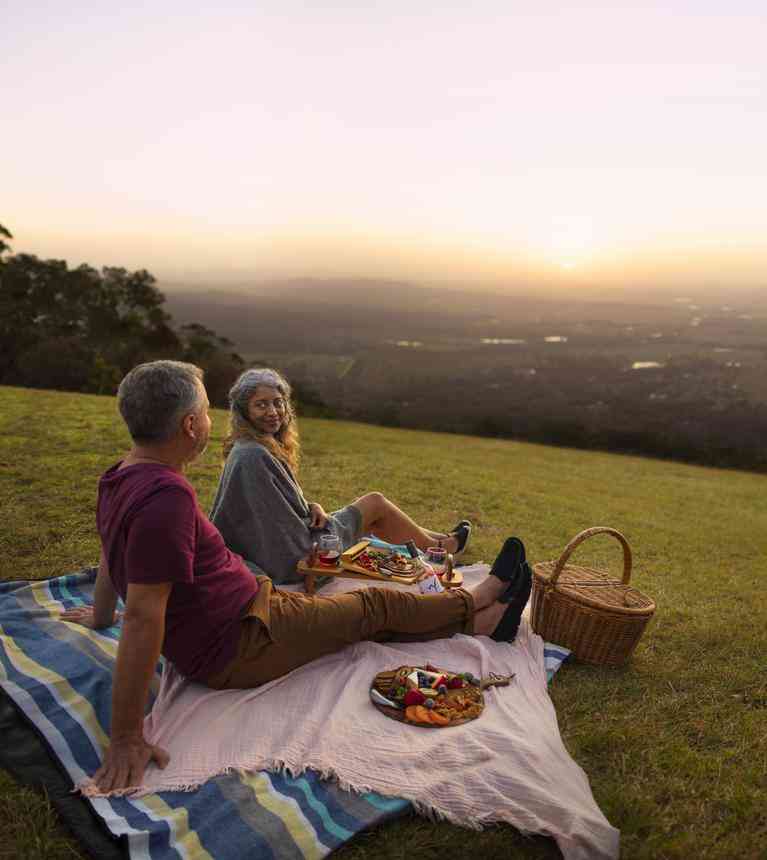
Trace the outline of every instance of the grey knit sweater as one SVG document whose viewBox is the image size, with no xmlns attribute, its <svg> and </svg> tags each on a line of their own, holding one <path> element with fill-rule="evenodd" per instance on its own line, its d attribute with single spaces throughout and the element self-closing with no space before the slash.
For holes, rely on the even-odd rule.
<svg viewBox="0 0 767 860">
<path fill-rule="evenodd" d="M 268 574 L 277 584 L 303 581 L 303 577 L 296 573 L 296 563 L 308 554 L 318 533 L 309 530 L 310 515 L 308 504 L 300 487 L 288 469 L 263 446 L 256 441 L 237 441 L 228 455 L 209 517 L 221 533 L 229 549 L 241 555 L 255 572 Z M 332 513 L 324 532 L 330 531 L 339 534 L 345 548 L 358 540 L 360 526 L 360 512 L 354 507 Z"/>
</svg>

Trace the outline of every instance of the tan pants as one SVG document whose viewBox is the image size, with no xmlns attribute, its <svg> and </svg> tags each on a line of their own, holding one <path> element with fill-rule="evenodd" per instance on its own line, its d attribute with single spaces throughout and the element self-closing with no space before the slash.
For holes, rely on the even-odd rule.
<svg viewBox="0 0 767 860">
<path fill-rule="evenodd" d="M 259 590 L 242 624 L 237 656 L 225 669 L 209 678 L 205 683 L 216 689 L 252 688 L 277 678 L 306 663 L 360 641 L 422 641 L 449 637 L 457 633 L 473 633 L 474 602 L 470 593 L 460 588 L 433 595 L 421 595 L 379 588 L 369 588 L 334 596 L 313 596 L 276 589 L 269 578 L 258 576 Z"/>
</svg>

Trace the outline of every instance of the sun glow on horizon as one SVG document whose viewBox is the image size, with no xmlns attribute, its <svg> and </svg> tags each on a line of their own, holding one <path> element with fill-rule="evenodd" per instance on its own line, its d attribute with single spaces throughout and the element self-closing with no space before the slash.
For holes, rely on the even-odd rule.
<svg viewBox="0 0 767 860">
<path fill-rule="evenodd" d="M 685 284 L 704 279 L 763 285 L 767 266 L 764 213 L 767 67 L 760 5 L 752 0 L 702 8 L 688 0 L 670 10 L 662 4 L 596 6 L 487 3 L 475 7 L 435 3 L 324 5 L 278 3 L 206 5 L 187 0 L 162 0 L 163 16 L 140 4 L 121 7 L 120 27 L 92 0 L 65 10 L 34 0 L 9 7 L 0 36 L 8 79 L 24 83 L 7 93 L 2 141 L 5 171 L 0 221 L 14 233 L 13 250 L 79 262 L 149 269 L 161 278 L 208 281 L 317 275 L 526 284 L 598 282 Z"/>
<path fill-rule="evenodd" d="M 565 273 L 583 269 L 606 255 L 606 250 L 598 245 L 596 239 L 597 231 L 594 218 L 580 214 L 555 217 L 547 224 L 540 225 L 535 231 L 536 235 L 531 236 L 532 253 L 548 268 Z"/>
</svg>

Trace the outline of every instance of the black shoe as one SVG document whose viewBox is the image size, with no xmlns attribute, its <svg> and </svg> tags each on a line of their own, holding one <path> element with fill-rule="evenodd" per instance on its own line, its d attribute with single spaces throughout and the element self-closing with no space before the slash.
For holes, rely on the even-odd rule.
<svg viewBox="0 0 767 860">
<path fill-rule="evenodd" d="M 532 584 L 532 572 L 529 565 L 525 562 L 519 566 L 520 575 L 509 586 L 504 594 L 499 598 L 500 602 L 509 603 L 508 607 L 491 636 L 493 640 L 501 642 L 512 642 L 516 637 L 523 612 L 530 596 Z"/>
<path fill-rule="evenodd" d="M 520 539 L 516 537 L 508 537 L 495 560 L 489 574 L 493 575 L 505 582 L 511 582 L 515 580 L 517 572 L 520 566 L 525 563 L 526 554 L 524 545 Z"/>
<path fill-rule="evenodd" d="M 518 574 L 514 579 L 510 581 L 506 589 L 498 599 L 498 602 L 505 603 L 510 603 L 518 597 L 524 598 L 523 608 L 529 598 L 532 584 L 532 571 L 530 565 L 526 562 L 522 562 L 518 570 Z"/>
<path fill-rule="evenodd" d="M 455 556 L 461 555 L 464 551 L 470 536 L 472 528 L 471 522 L 466 519 L 462 520 L 451 530 L 450 535 L 456 538 L 458 544 L 457 548 L 453 554 Z"/>
</svg>

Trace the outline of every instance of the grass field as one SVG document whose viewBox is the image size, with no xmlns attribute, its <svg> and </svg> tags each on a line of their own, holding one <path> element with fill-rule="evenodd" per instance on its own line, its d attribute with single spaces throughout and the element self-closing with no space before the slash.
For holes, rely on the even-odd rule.
<svg viewBox="0 0 767 860">
<path fill-rule="evenodd" d="M 331 510 L 369 489 L 379 489 L 432 528 L 446 528 L 465 515 L 477 526 L 468 559 L 489 561 L 507 534 L 522 536 L 533 561 L 555 558 L 572 535 L 591 525 L 608 524 L 625 533 L 635 553 L 634 583 L 656 599 L 659 609 L 630 665 L 621 671 L 566 664 L 551 688 L 565 745 L 590 778 L 595 798 L 611 823 L 621 830 L 623 858 L 767 858 L 767 686 L 766 667 L 767 589 L 764 584 L 767 549 L 767 480 L 764 476 L 510 442 L 306 419 L 301 424 L 305 461 L 301 478 L 307 494 Z M 98 551 L 93 515 L 97 477 L 125 451 L 128 440 L 111 398 L 0 388 L 0 578 L 49 578 L 96 562 Z M 555 858 L 559 854 L 549 839 L 524 839 L 507 826 L 476 833 L 411 817 L 361 837 L 335 855 L 344 860 L 411 858 Z M 81 857 L 45 805 L 0 773 L 0 858 Z M 211 502 L 220 468 L 220 449 L 227 416 L 216 412 L 212 443 L 203 459 L 188 471 L 204 508 Z M 621 554 L 617 542 L 603 536 L 586 543 L 576 559 L 619 571 Z"/>
</svg>

